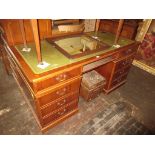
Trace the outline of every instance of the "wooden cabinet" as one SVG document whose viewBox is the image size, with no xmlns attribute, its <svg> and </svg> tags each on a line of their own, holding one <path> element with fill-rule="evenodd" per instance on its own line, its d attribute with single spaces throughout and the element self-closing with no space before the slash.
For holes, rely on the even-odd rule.
<svg viewBox="0 0 155 155">
<path fill-rule="evenodd" d="M 138 47 L 138 44 L 134 45 L 122 48 L 117 50 L 117 54 L 114 55 L 115 59 L 112 61 L 103 66 L 98 67 L 96 70 L 98 72 L 106 78 L 107 82 L 104 88 L 105 93 L 108 93 L 115 89 L 126 82 L 126 79 L 131 66 L 133 60 Z"/>
<path fill-rule="evenodd" d="M 134 39 L 137 32 L 138 24 L 139 20 L 125 20 L 124 25 L 123 23 L 123 28 L 121 34 L 121 36 L 126 38 L 133 39 Z M 110 32 L 116 34 L 117 29 L 118 25 L 118 20 L 110 20 L 104 19 L 100 21 L 100 23 L 99 30 L 101 31 Z"/>
<path fill-rule="evenodd" d="M 42 131 L 44 131 L 57 123 L 70 116 L 78 111 L 78 105 L 79 91 L 81 79 L 80 73 L 80 71 L 78 75 L 77 72 L 74 72 L 74 77 L 71 69 L 70 73 L 67 70 L 68 75 L 73 75 L 69 77 L 71 78 L 69 79 L 65 78 L 67 79 L 51 84 L 50 83 L 50 87 L 46 87 L 36 93 L 34 93 L 30 85 L 29 85 L 27 80 L 22 76 L 21 71 L 18 65 L 14 65 L 14 63 L 11 58 L 10 60 L 9 58 L 11 68 L 12 68 L 13 73 L 17 79 L 17 81 L 20 81 L 19 85 L 20 85 L 22 89 L 24 87 L 21 85 L 25 85 L 27 90 L 29 91 L 29 95 L 31 96 L 32 105 L 34 110 L 35 110 L 41 126 Z M 75 69 L 75 71 L 80 70 L 82 69 Z M 55 76 L 58 77 L 60 76 Z M 40 87 L 40 82 L 39 85 Z"/>
<path fill-rule="evenodd" d="M 65 119 L 69 117 L 78 111 L 78 107 L 79 91 L 81 80 L 82 68 L 81 66 L 77 67 L 72 67 L 57 71 L 37 79 L 31 82 L 28 80 L 20 66 L 6 45 L 4 45 L 3 49 L 4 49 L 3 53 L 5 56 L 5 62 L 7 62 L 10 71 L 13 75 L 17 82 L 20 88 L 24 93 L 28 99 L 29 104 L 33 110 L 36 119 L 41 128 L 42 131 L 44 131 Z"/>
</svg>

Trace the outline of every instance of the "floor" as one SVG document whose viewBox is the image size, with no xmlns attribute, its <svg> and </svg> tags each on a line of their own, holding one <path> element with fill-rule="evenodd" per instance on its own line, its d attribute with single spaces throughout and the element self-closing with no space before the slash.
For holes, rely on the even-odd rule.
<svg viewBox="0 0 155 155">
<path fill-rule="evenodd" d="M 62 134 L 93 135 L 142 135 L 140 134 L 146 135 L 155 133 L 155 76 L 152 75 L 134 66 L 133 65 L 129 74 L 128 79 L 126 84 L 120 87 L 108 95 L 101 94 L 95 99 L 87 103 L 81 97 L 79 100 L 79 112 L 62 123 L 49 130 L 45 134 Z M 39 127 L 32 114 L 32 113 L 12 76 L 7 76 L 5 72 L 2 64 L 0 59 L 0 134 L 6 134 L 25 135 L 41 134 Z"/>
</svg>

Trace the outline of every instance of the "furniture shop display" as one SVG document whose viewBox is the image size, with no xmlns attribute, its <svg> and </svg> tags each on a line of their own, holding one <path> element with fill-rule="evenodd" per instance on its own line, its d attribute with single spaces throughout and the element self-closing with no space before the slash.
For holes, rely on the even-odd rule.
<svg viewBox="0 0 155 155">
<path fill-rule="evenodd" d="M 116 42 L 120 46 L 114 46 L 115 36 L 114 34 L 107 32 L 99 32 L 101 31 L 87 33 L 79 32 L 78 33 L 59 36 L 52 36 L 52 33 L 50 20 L 23 20 L 23 25 L 25 33 L 26 46 L 31 49 L 29 52 L 23 50 L 24 44 L 19 20 L 0 20 L 0 24 L 4 31 L 0 33 L 1 41 L 1 49 L 7 71 L 7 72 L 12 74 L 29 100 L 32 111 L 40 127 L 43 132 L 73 115 L 79 111 L 78 103 L 82 78 L 87 72 L 94 70 L 105 78 L 106 84 L 97 85 L 96 87 L 100 87 L 99 90 L 107 94 L 121 85 L 125 83 L 129 71 L 136 52 L 138 47 L 139 43 L 128 39 L 119 37 Z"/>
</svg>

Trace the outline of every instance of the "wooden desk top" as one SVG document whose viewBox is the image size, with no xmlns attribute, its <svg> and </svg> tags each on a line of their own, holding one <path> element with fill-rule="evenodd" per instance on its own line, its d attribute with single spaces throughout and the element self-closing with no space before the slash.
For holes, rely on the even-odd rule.
<svg viewBox="0 0 155 155">
<path fill-rule="evenodd" d="M 37 62 L 36 51 L 34 43 L 30 43 L 29 42 L 28 47 L 31 47 L 31 51 L 30 53 L 26 53 L 22 51 L 23 45 L 16 45 L 14 48 L 12 45 L 11 50 L 14 52 L 11 54 L 15 55 L 15 58 L 18 64 L 25 74 L 29 80 L 30 81 L 37 79 L 35 78 L 40 78 L 50 73 L 52 73 L 61 69 L 65 69 L 74 65 L 83 65 L 91 62 L 96 61 L 96 56 L 100 56 L 101 57 L 97 59 L 100 59 L 110 55 L 115 52 L 118 49 L 112 46 L 114 42 L 115 35 L 114 35 L 110 33 L 104 33 L 98 32 L 97 35 L 99 39 L 110 46 L 109 48 L 102 51 L 84 56 L 76 59 L 70 59 L 65 56 L 49 43 L 45 40 L 41 41 L 41 46 L 43 61 L 45 61 L 50 64 L 47 68 L 43 69 L 38 68 L 37 65 L 38 64 Z M 129 45 L 129 46 L 134 43 L 134 41 L 124 38 L 120 38 L 119 41 L 120 48 L 122 48 Z M 92 32 L 88 34 L 92 36 L 96 33 L 94 32 Z"/>
</svg>

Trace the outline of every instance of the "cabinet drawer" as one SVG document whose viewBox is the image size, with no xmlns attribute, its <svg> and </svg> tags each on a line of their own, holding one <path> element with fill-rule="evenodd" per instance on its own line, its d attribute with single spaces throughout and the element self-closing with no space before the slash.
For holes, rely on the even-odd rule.
<svg viewBox="0 0 155 155">
<path fill-rule="evenodd" d="M 119 53 L 119 57 L 122 57 L 130 55 L 136 53 L 137 49 L 137 46 L 133 46 L 128 48 L 124 50 L 123 50 Z"/>
<path fill-rule="evenodd" d="M 111 88 L 117 85 L 126 79 L 128 74 L 125 74 L 120 77 L 113 80 L 112 81 L 110 87 Z"/>
<path fill-rule="evenodd" d="M 64 72 L 60 74 L 58 74 L 52 77 L 46 79 L 42 81 L 38 82 L 37 82 L 36 86 L 37 84 L 37 91 L 39 91 L 46 88 L 59 83 L 77 76 L 80 76 L 81 72 L 81 68 L 79 67 L 80 68 L 76 68 L 69 71 Z"/>
<path fill-rule="evenodd" d="M 57 111 L 53 113 L 49 116 L 43 118 L 42 122 L 43 126 L 47 126 L 46 125 L 55 121 L 58 119 L 59 119 L 64 116 L 68 114 L 70 112 L 76 109 L 78 109 L 78 104 L 77 100 L 75 101 L 74 101 L 70 104 L 69 104 L 63 108 L 62 108 Z"/>
<path fill-rule="evenodd" d="M 129 74 L 128 73 L 131 67 L 131 65 L 128 66 L 124 68 L 119 69 L 121 70 L 116 70 L 114 74 L 112 79 L 114 80 L 115 79 L 125 74 Z"/>
<path fill-rule="evenodd" d="M 43 117 L 48 114 L 52 112 L 57 109 L 61 108 L 61 107 L 66 105 L 70 103 L 75 100 L 78 100 L 79 94 L 77 93 L 75 94 L 73 94 L 66 97 L 62 99 L 62 98 L 56 101 L 54 101 L 47 105 L 41 108 L 41 112 L 42 116 Z"/>
<path fill-rule="evenodd" d="M 115 72 L 116 71 L 127 66 L 131 65 L 132 62 L 134 58 L 133 54 L 132 56 L 130 56 L 120 61 L 113 62 L 116 64 L 115 68 Z"/>
<path fill-rule="evenodd" d="M 119 55 L 120 59 L 122 57 L 126 57 L 127 56 L 136 54 L 136 52 L 138 48 L 139 44 L 134 44 L 124 49 L 120 50 Z"/>
<path fill-rule="evenodd" d="M 53 101 L 59 98 L 64 97 L 65 97 L 71 93 L 78 92 L 79 92 L 80 82 L 81 82 L 81 78 L 77 78 L 77 79 L 73 81 L 66 84 L 60 86 L 54 89 L 49 93 L 48 94 L 38 98 L 39 105 L 40 107 Z"/>
</svg>

